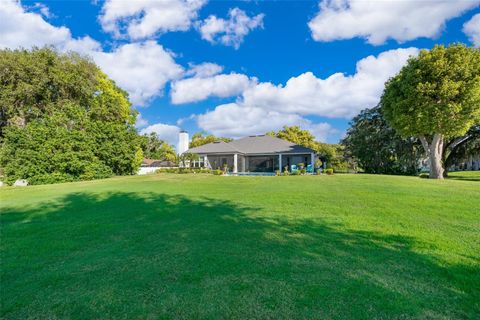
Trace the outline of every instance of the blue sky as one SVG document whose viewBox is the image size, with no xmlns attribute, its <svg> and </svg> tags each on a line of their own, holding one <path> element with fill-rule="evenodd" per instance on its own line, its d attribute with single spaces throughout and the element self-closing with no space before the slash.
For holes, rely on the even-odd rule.
<svg viewBox="0 0 480 320">
<path fill-rule="evenodd" d="M 105 1 L 26 1 L 0 0 L 0 48 L 11 48 L 52 45 L 63 51 L 73 50 L 89 56 L 120 86 L 129 92 L 132 102 L 141 115 L 137 125 L 140 132 L 155 132 L 174 145 L 178 130 L 185 129 L 191 133 L 201 131 L 234 138 L 279 129 L 284 125 L 299 125 L 312 131 L 319 140 L 336 143 L 344 133 L 352 116 L 362 109 L 375 106 L 378 101 L 383 83 L 397 72 L 409 56 L 417 54 L 419 49 L 456 42 L 480 46 L 480 0 L 441 1 L 430 0 L 380 1 L 327 0 L 317 1 L 245 1 L 170 0 L 138 1 L 113 0 Z"/>
</svg>

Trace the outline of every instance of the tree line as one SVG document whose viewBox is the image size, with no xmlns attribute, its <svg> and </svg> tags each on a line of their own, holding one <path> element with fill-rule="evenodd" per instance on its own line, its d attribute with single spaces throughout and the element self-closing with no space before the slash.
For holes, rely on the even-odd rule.
<svg viewBox="0 0 480 320">
<path fill-rule="evenodd" d="M 178 163 L 185 160 L 178 156 L 173 147 L 153 134 L 140 136 L 134 127 L 137 115 L 128 99 L 128 94 L 107 77 L 90 59 L 74 53 L 59 53 L 50 48 L 36 48 L 31 50 L 0 50 L 0 173 L 4 182 L 11 183 L 17 179 L 28 179 L 30 184 L 39 184 L 93 179 L 119 175 L 136 174 L 143 158 L 164 159 Z M 327 165 L 337 171 L 360 170 L 370 173 L 393 174 L 416 174 L 421 159 L 429 160 L 430 178 L 443 178 L 447 173 L 446 169 L 458 160 L 480 151 L 480 49 L 458 44 L 447 46 L 436 46 L 430 50 L 422 50 L 418 56 L 410 58 L 398 74 L 388 81 L 378 107 L 364 110 L 352 120 L 345 137 L 339 144 L 319 143 L 309 131 L 296 126 L 287 127 L 267 134 L 315 149 Z M 193 135 L 190 148 L 219 140 L 232 141 L 228 138 L 217 137 L 200 132 Z"/>
</svg>

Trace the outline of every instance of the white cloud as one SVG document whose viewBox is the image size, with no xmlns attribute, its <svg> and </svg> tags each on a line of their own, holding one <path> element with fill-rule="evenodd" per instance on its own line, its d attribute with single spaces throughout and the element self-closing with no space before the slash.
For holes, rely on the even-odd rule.
<svg viewBox="0 0 480 320">
<path fill-rule="evenodd" d="M 229 74 L 224 74 L 203 78 L 196 77 L 180 80 L 172 83 L 171 94 L 172 103 L 179 104 L 200 101 L 212 96 L 221 97 L 228 97 L 235 96 L 240 94 L 256 82 L 256 78 L 249 78 L 243 74 L 231 73 Z"/>
<path fill-rule="evenodd" d="M 345 39 L 351 39 L 357 37 L 365 38 L 370 44 L 379 45 L 390 39 L 402 42 L 422 37 L 431 38 L 437 37 L 443 29 L 447 20 L 459 16 L 466 11 L 480 5 L 480 0 L 460 0 L 456 1 L 420 0 L 402 1 L 380 0 L 373 1 L 369 0 L 360 1 L 350 0 L 322 0 L 319 5 L 320 11 L 309 23 L 313 38 L 318 41 L 329 41 Z"/>
<path fill-rule="evenodd" d="M 0 10 L 0 48 L 9 48 L 13 49 L 21 47 L 28 48 L 35 46 L 51 45 L 62 51 L 76 51 L 92 57 L 105 73 L 130 94 L 130 101 L 137 106 L 145 105 L 150 99 L 163 94 L 163 89 L 167 81 L 180 77 L 183 72 L 183 68 L 174 62 L 174 55 L 153 41 L 149 41 L 142 43 L 124 44 L 107 53 L 103 51 L 100 43 L 87 36 L 79 39 L 72 38 L 70 30 L 65 27 L 56 27 L 46 22 L 40 14 L 26 11 L 19 2 L 6 0 L 1 3 Z"/>
<path fill-rule="evenodd" d="M 92 52 L 92 56 L 96 62 L 102 69 L 108 75 L 122 88 L 129 92 L 131 102 L 135 105 L 141 106 L 146 104 L 152 98 L 162 95 L 164 86 L 168 81 L 180 77 L 183 71 L 182 67 L 176 64 L 171 53 L 167 52 L 164 48 L 153 41 L 148 41 L 144 43 L 135 43 L 122 45 L 111 52 Z"/>
<path fill-rule="evenodd" d="M 357 62 L 355 75 L 346 75 L 342 73 L 336 73 L 324 79 L 318 78 L 310 71 L 288 80 L 285 86 L 281 85 L 275 85 L 269 82 L 261 83 L 246 90 L 238 103 L 245 106 L 262 108 L 268 110 L 275 110 L 280 112 L 295 113 L 306 115 L 315 115 L 329 117 L 341 117 L 350 118 L 366 107 L 372 107 L 377 104 L 384 88 L 384 83 L 398 72 L 410 56 L 418 54 L 418 49 L 413 48 L 385 51 L 377 57 L 369 56 Z"/>
<path fill-rule="evenodd" d="M 463 31 L 469 38 L 472 43 L 476 46 L 480 46 L 480 14 L 475 14 L 469 21 L 465 23 L 463 27 Z"/>
<path fill-rule="evenodd" d="M 201 64 L 195 65 L 190 64 L 190 66 L 189 70 L 187 70 L 185 74 L 188 76 L 202 77 L 203 78 L 213 76 L 222 72 L 223 70 L 223 66 L 218 65 L 218 64 L 207 62 Z"/>
<path fill-rule="evenodd" d="M 220 43 L 227 46 L 232 46 L 237 49 L 238 49 L 244 38 L 247 35 L 253 30 L 257 28 L 263 28 L 263 22 L 264 14 L 259 14 L 250 18 L 242 9 L 234 8 L 229 10 L 229 16 L 228 20 L 211 15 L 206 19 L 200 23 L 199 22 L 198 28 L 201 34 L 202 38 L 212 43 Z"/>
<path fill-rule="evenodd" d="M 50 11 L 48 7 L 45 4 L 37 2 L 32 6 L 29 8 L 34 11 L 36 10 L 47 19 L 55 17 Z"/>
<path fill-rule="evenodd" d="M 137 129 L 141 129 L 147 127 L 149 124 L 148 120 L 142 117 L 141 113 L 138 113 L 136 120 L 135 126 Z"/>
<path fill-rule="evenodd" d="M 102 10 L 102 14 L 99 19 L 104 31 L 113 33 L 115 37 L 120 37 L 126 32 L 131 39 L 140 39 L 153 36 L 158 33 L 164 33 L 170 31 L 185 31 L 189 29 L 192 23 L 197 17 L 199 9 L 206 3 L 206 0 L 141 0 L 137 1 L 115 0 L 107 0 L 104 4 Z"/>
<path fill-rule="evenodd" d="M 308 72 L 292 78 L 284 85 L 275 85 L 269 82 L 259 83 L 248 87 L 238 99 L 237 102 L 218 106 L 213 110 L 196 116 L 197 123 L 200 128 L 216 135 L 236 138 L 252 134 L 261 134 L 271 130 L 277 130 L 286 125 L 298 125 L 311 131 L 319 140 L 324 141 L 331 135 L 338 136 L 339 132 L 335 130 L 327 123 L 316 124 L 304 117 L 312 115 L 336 118 L 349 118 L 355 115 L 362 109 L 375 106 L 378 102 L 383 91 L 385 81 L 398 72 L 410 56 L 418 54 L 418 49 L 413 48 L 386 51 L 376 57 L 370 56 L 358 61 L 355 74 L 351 75 L 336 73 L 324 79 L 319 78 Z"/>
<path fill-rule="evenodd" d="M 178 137 L 180 130 L 180 128 L 176 126 L 161 123 L 157 123 L 149 126 L 140 131 L 141 134 L 149 134 L 153 132 L 157 134 L 159 138 L 174 146 L 177 146 L 178 142 Z"/>
<path fill-rule="evenodd" d="M 29 48 L 33 46 L 39 46 L 50 45 L 61 46 L 71 39 L 71 34 L 69 29 L 65 27 L 55 27 L 45 21 L 41 15 L 33 12 L 27 12 L 17 1 L 11 0 L 3 0 L 0 7 L 0 48 L 16 48 L 20 47 Z"/>
<path fill-rule="evenodd" d="M 299 125 L 303 128 L 311 131 L 319 141 L 326 141 L 328 136 L 337 132 L 327 123 L 323 123 L 315 124 L 308 120 L 296 114 L 276 112 L 254 107 L 241 106 L 233 103 L 218 106 L 212 111 L 196 116 L 197 122 L 200 128 L 217 136 L 236 138 L 243 137 L 249 135 L 263 134 L 272 130 L 278 130 L 285 126 Z"/>
</svg>

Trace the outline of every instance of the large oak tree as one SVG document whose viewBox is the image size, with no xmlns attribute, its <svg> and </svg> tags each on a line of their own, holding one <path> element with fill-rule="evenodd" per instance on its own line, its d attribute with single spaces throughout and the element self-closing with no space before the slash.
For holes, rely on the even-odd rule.
<svg viewBox="0 0 480 320">
<path fill-rule="evenodd" d="M 480 49 L 457 44 L 447 47 L 437 46 L 430 50 L 422 50 L 418 56 L 410 58 L 408 62 L 397 75 L 387 82 L 381 101 L 382 108 L 385 117 L 392 127 L 399 131 L 404 136 L 415 136 L 419 138 L 430 162 L 430 178 L 442 179 L 444 171 L 442 159 L 446 139 L 463 136 L 474 125 L 480 123 Z"/>
</svg>

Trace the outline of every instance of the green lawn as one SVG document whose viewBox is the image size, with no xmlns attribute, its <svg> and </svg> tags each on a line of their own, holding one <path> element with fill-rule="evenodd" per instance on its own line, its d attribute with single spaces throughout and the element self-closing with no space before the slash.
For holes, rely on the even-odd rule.
<svg viewBox="0 0 480 320">
<path fill-rule="evenodd" d="M 435 181 L 413 177 L 358 175 L 287 177 L 224 177 L 201 175 L 153 175 L 140 177 L 123 177 L 97 181 L 22 188 L 3 188 L 0 192 L 1 227 L 1 319 L 92 319 L 128 319 L 137 318 L 160 319 L 303 319 L 480 319 L 480 183 L 466 180 Z M 479 176 L 478 172 L 470 174 L 471 181 Z"/>
</svg>

